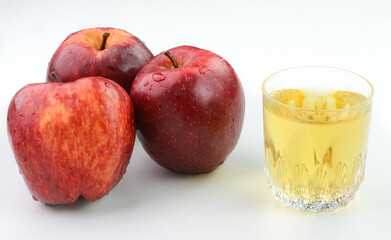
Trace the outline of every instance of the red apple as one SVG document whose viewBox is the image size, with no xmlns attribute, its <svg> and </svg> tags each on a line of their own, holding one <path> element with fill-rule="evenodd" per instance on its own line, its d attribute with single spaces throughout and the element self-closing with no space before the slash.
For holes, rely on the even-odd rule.
<svg viewBox="0 0 391 240">
<path fill-rule="evenodd" d="M 120 86 L 111 80 L 99 77 L 88 77 L 69 83 L 44 83 L 30 84 L 18 91 L 11 101 L 8 112 L 8 132 L 11 146 L 21 173 L 34 199 L 47 204 L 70 204 L 74 202 L 81 196 L 90 201 L 97 200 L 105 195 L 119 182 L 126 170 L 133 148 L 135 136 L 134 109 L 128 93 Z"/>
<path fill-rule="evenodd" d="M 135 109 L 137 135 L 144 148 L 151 158 L 164 167 L 176 172 L 189 173 L 206 173 L 212 171 L 224 162 L 236 145 L 240 135 L 243 123 L 245 103 L 243 90 L 238 77 L 228 62 L 221 57 L 209 51 L 189 46 L 181 46 L 160 54 L 154 58 L 142 68 L 136 77 L 130 92 Z"/>
<path fill-rule="evenodd" d="M 51 72 L 55 71 L 59 78 L 64 82 L 71 82 L 83 77 L 98 76 L 104 77 L 112 80 L 118 83 L 128 92 L 135 77 L 138 72 L 153 56 L 149 49 L 135 36 L 121 29 L 109 28 L 92 28 L 79 31 L 68 36 L 57 49 L 49 63 L 46 81 L 55 81 L 50 76 Z"/>
</svg>

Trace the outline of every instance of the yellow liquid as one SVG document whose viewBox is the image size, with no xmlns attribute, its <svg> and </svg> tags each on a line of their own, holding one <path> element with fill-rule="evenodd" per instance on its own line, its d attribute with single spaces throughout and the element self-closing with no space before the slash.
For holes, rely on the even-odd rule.
<svg viewBox="0 0 391 240">
<path fill-rule="evenodd" d="M 344 91 L 323 91 L 288 89 L 282 89 L 270 93 L 271 98 L 279 102 L 278 103 L 264 96 L 264 125 L 265 147 L 265 170 L 273 191 L 277 198 L 301 199 L 308 203 L 315 201 L 329 201 L 346 196 L 353 198 L 356 191 L 364 176 L 367 143 L 371 106 L 368 102 L 355 107 L 354 106 L 365 101 L 366 97 L 357 93 Z"/>
</svg>

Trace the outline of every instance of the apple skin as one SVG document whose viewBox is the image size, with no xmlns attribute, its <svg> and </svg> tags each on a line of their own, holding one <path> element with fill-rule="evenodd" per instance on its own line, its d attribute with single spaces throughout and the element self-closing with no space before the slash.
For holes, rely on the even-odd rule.
<svg viewBox="0 0 391 240">
<path fill-rule="evenodd" d="M 121 29 L 109 28 L 92 28 L 79 31 L 69 35 L 57 49 L 49 63 L 46 81 L 51 82 L 55 81 L 50 75 L 51 72 L 55 71 L 57 75 L 64 83 L 74 81 L 80 78 L 94 76 L 101 76 L 112 80 L 118 83 L 128 92 L 135 77 L 138 72 L 153 56 L 149 49 L 135 36 Z M 99 50 L 102 44 L 104 32 L 109 32 L 110 36 L 107 39 L 104 50 Z"/>
<path fill-rule="evenodd" d="M 72 204 L 81 196 L 88 200 L 93 201 L 101 198 L 108 193 L 120 180 L 125 172 L 133 150 L 135 135 L 134 109 L 128 93 L 120 86 L 111 80 L 99 77 L 88 77 L 69 83 L 44 83 L 30 84 L 18 91 L 11 101 L 9 106 L 7 119 L 9 140 L 15 156 L 17 164 L 28 188 L 34 199 L 50 205 L 65 204 Z"/>
<path fill-rule="evenodd" d="M 240 81 L 233 68 L 221 57 L 209 51 L 190 46 L 182 46 L 169 50 L 176 60 L 179 68 L 174 68 L 173 62 L 163 53 L 159 54 L 143 67 L 136 77 L 131 89 L 130 95 L 135 108 L 137 135 L 144 148 L 151 158 L 164 167 L 175 172 L 184 173 L 207 173 L 212 171 L 222 164 L 237 144 L 243 124 L 245 103 L 244 93 Z"/>
</svg>

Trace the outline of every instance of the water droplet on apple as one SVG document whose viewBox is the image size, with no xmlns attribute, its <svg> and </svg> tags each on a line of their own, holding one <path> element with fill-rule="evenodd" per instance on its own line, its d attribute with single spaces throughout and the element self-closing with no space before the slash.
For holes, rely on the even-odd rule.
<svg viewBox="0 0 391 240">
<path fill-rule="evenodd" d="M 161 73 L 156 73 L 152 75 L 152 78 L 155 80 L 153 81 L 160 82 L 164 80 L 165 80 L 165 76 Z"/>
<path fill-rule="evenodd" d="M 144 86 L 146 86 L 150 83 L 148 82 L 146 82 L 145 81 Z"/>
<path fill-rule="evenodd" d="M 199 73 L 203 75 L 207 73 L 208 71 L 212 71 L 207 67 L 203 67 L 199 69 Z"/>
<path fill-rule="evenodd" d="M 19 114 L 20 117 L 25 118 L 25 116 L 21 114 Z"/>
<path fill-rule="evenodd" d="M 158 111 L 161 111 L 162 108 L 161 105 L 159 105 L 156 107 Z"/>
<path fill-rule="evenodd" d="M 105 82 L 104 85 L 108 88 L 110 88 L 110 84 L 107 82 Z"/>
</svg>

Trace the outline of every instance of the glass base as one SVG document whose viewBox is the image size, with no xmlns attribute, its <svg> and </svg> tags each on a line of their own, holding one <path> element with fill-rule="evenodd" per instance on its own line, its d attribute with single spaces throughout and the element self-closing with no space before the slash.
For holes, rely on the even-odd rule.
<svg viewBox="0 0 391 240">
<path fill-rule="evenodd" d="M 289 197 L 289 196 L 282 192 L 277 192 L 273 186 L 271 186 L 271 190 L 276 200 L 282 202 L 285 206 L 296 209 L 300 211 L 315 212 L 332 211 L 338 208 L 346 206 L 350 201 L 354 199 L 355 193 L 357 189 L 353 189 L 342 196 L 334 199 L 330 201 L 323 201 L 319 200 L 310 202 L 310 203 L 305 200 L 296 198 Z"/>
</svg>

